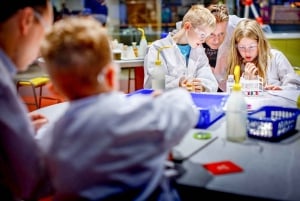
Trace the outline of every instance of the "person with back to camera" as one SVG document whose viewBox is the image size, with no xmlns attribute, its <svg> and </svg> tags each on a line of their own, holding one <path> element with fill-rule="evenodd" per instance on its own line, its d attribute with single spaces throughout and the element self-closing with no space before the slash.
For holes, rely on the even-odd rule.
<svg viewBox="0 0 300 201">
<path fill-rule="evenodd" d="M 241 65 L 241 74 L 244 79 L 257 79 L 259 77 L 263 79 L 264 83 L 264 88 L 267 90 L 299 89 L 300 83 L 300 76 L 297 75 L 290 63 L 283 53 L 275 49 L 271 49 L 268 40 L 267 40 L 259 23 L 254 20 L 246 19 L 238 23 L 232 37 L 230 49 L 228 74 L 233 74 L 235 65 Z"/>
<path fill-rule="evenodd" d="M 159 200 L 163 201 L 174 200 L 179 200 L 180 198 L 163 174 L 165 161 L 171 148 L 180 142 L 185 134 L 196 125 L 199 113 L 195 109 L 191 96 L 185 89 L 179 88 L 167 91 L 159 95 L 141 95 L 127 96 L 118 90 L 118 68 L 113 62 L 109 38 L 104 27 L 91 16 L 66 18 L 54 24 L 52 31 L 48 33 L 41 49 L 41 54 L 45 61 L 46 68 L 56 89 L 69 100 L 69 105 L 64 114 L 44 130 L 39 142 L 43 148 L 50 171 L 50 176 L 54 185 L 55 192 L 54 201 L 79 200 Z"/>
<path fill-rule="evenodd" d="M 230 46 L 230 42 L 234 29 L 239 21 L 243 20 L 245 18 L 241 18 L 235 15 L 229 15 L 228 9 L 225 4 L 212 4 L 207 7 L 210 11 L 216 18 L 216 28 L 207 38 L 203 46 L 205 48 L 205 52 L 208 58 L 210 65 L 215 76 L 219 83 L 219 87 L 218 91 L 221 92 L 226 90 L 226 84 L 227 76 L 226 78 L 227 68 L 227 61 L 229 52 L 228 50 Z"/>
<path fill-rule="evenodd" d="M 47 28 L 52 25 L 53 19 L 53 15 L 52 6 L 50 0 L 9 0 L 0 2 L 0 102 L 0 109 L 1 107 L 0 119 L 0 201 L 23 200 L 33 200 L 38 199 L 44 195 L 41 191 L 42 183 L 45 179 L 44 174 L 45 173 L 40 151 L 34 139 L 35 131 L 41 126 L 47 122 L 47 119 L 43 116 L 34 112 L 29 113 L 23 102 L 17 93 L 14 77 L 18 71 L 25 71 L 29 66 L 38 56 L 40 43 L 43 38 Z"/>
<path fill-rule="evenodd" d="M 216 21 L 213 15 L 209 11 L 201 5 L 193 5 L 183 17 L 181 29 L 176 32 L 175 34 L 169 33 L 167 37 L 156 41 L 148 48 L 144 61 L 145 76 L 144 81 L 144 88 L 152 88 L 151 83 L 152 76 L 151 76 L 157 56 L 158 51 L 163 47 L 171 47 L 163 49 L 160 53 L 160 57 L 165 74 L 165 83 L 166 89 L 169 89 L 178 87 L 182 87 L 186 88 L 187 86 L 188 79 L 192 79 L 192 83 L 194 84 L 194 88 L 196 92 L 216 92 L 217 90 L 218 84 L 211 70 L 202 45 L 207 37 L 212 33 L 216 25 Z"/>
</svg>

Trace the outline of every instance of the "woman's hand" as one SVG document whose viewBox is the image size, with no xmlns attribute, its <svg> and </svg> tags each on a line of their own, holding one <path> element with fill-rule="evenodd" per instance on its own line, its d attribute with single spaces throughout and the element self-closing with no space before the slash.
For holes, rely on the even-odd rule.
<svg viewBox="0 0 300 201">
<path fill-rule="evenodd" d="M 48 119 L 43 115 L 35 112 L 32 112 L 28 113 L 28 115 L 36 132 L 44 125 L 47 123 L 48 123 Z"/>
</svg>

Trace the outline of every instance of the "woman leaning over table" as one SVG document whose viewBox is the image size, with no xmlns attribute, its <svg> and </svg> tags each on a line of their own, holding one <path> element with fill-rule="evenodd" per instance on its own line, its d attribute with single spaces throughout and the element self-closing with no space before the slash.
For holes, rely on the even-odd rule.
<svg viewBox="0 0 300 201">
<path fill-rule="evenodd" d="M 158 51 L 160 51 L 160 59 L 166 75 L 165 78 L 165 84 L 167 89 L 179 87 L 186 87 L 188 79 L 192 79 L 193 87 L 197 93 L 202 91 L 211 92 L 217 92 L 218 84 L 212 72 L 202 44 L 205 42 L 206 37 L 212 33 L 216 25 L 215 17 L 211 14 L 209 10 L 200 5 L 193 5 L 183 17 L 181 29 L 174 34 L 170 33 L 167 37 L 156 41 L 150 46 L 144 59 L 145 75 L 144 84 L 144 88 L 152 88 L 151 83 L 151 73 L 155 65 L 154 65 L 157 58 Z"/>
<path fill-rule="evenodd" d="M 293 68 L 288 60 L 283 53 L 278 50 L 270 48 L 269 42 L 265 36 L 260 25 L 254 20 L 246 19 L 239 22 L 233 34 L 231 42 L 229 58 L 229 63 L 228 74 L 233 74 L 234 69 L 235 65 L 241 65 L 241 74 L 244 79 L 257 79 L 257 76 L 263 78 L 264 84 L 264 88 L 267 90 L 298 89 L 299 89 L 300 85 L 300 77 L 295 72 Z"/>
<path fill-rule="evenodd" d="M 203 45 L 206 54 L 209 60 L 209 63 L 216 78 L 219 84 L 219 88 L 218 91 L 221 92 L 226 90 L 226 84 L 227 76 L 226 78 L 227 68 L 227 61 L 229 53 L 228 48 L 229 50 L 232 35 L 235 28 L 238 23 L 239 22 L 244 19 L 239 17 L 235 15 L 229 15 L 229 12 L 225 4 L 221 4 L 212 4 L 207 7 L 210 11 L 216 18 L 216 29 L 207 37 L 206 41 Z"/>
</svg>

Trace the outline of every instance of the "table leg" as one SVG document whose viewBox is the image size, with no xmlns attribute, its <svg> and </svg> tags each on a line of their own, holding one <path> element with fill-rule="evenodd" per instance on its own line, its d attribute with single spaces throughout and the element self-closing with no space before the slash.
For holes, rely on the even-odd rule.
<svg viewBox="0 0 300 201">
<path fill-rule="evenodd" d="M 142 66 L 138 67 L 136 67 L 134 68 L 135 80 L 135 90 L 143 89 L 144 79 L 144 67 Z"/>
</svg>

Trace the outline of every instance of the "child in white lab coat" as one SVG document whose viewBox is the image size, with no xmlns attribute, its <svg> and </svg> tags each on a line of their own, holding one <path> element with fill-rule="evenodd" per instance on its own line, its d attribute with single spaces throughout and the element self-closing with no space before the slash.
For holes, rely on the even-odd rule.
<svg viewBox="0 0 300 201">
<path fill-rule="evenodd" d="M 53 183 L 54 193 L 53 197 L 55 201 L 76 200 L 102 200 L 151 200 L 172 201 L 180 199 L 164 173 L 164 165 L 171 148 L 179 143 L 185 134 L 196 125 L 199 113 L 195 109 L 190 95 L 186 90 L 178 88 L 163 93 L 157 96 L 145 95 L 127 96 L 118 90 L 118 68 L 113 62 L 109 39 L 105 29 L 93 17 L 71 17 L 59 21 L 54 24 L 52 31 L 47 34 L 41 49 L 41 54 L 45 61 L 45 65 L 56 89 L 69 100 L 69 105 L 66 110 L 56 121 L 51 123 L 39 139 L 41 146 L 44 151 L 46 163 L 49 168 L 49 177 Z"/>
<path fill-rule="evenodd" d="M 160 51 L 159 57 L 165 73 L 165 83 L 166 89 L 181 87 L 187 88 L 187 81 L 191 78 L 195 92 L 217 92 L 218 84 L 211 70 L 202 44 L 205 40 L 213 31 L 215 29 L 216 23 L 215 17 L 211 14 L 209 10 L 200 5 L 193 5 L 183 17 L 181 29 L 174 34 L 170 34 L 165 38 L 156 41 L 150 46 L 144 59 L 145 78 L 144 79 L 144 88 L 152 88 L 151 82 L 152 78 L 152 73 L 157 57 L 158 51 Z"/>
<path fill-rule="evenodd" d="M 258 76 L 263 79 L 264 87 L 266 90 L 299 89 L 300 83 L 300 76 L 297 75 L 290 63 L 283 53 L 275 49 L 271 49 L 268 40 L 267 40 L 259 23 L 254 20 L 246 19 L 239 22 L 233 34 L 230 48 L 229 63 L 228 74 L 233 74 L 235 65 L 240 65 L 243 78 L 246 79 L 257 79 Z"/>
</svg>

